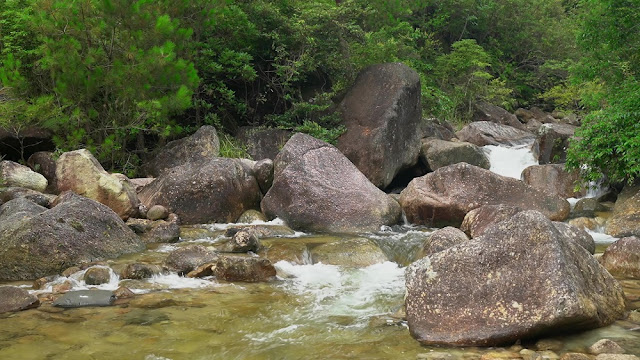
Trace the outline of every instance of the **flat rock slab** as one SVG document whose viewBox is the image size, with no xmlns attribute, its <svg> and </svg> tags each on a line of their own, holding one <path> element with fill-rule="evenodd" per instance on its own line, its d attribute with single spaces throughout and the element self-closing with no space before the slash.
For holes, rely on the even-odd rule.
<svg viewBox="0 0 640 360">
<path fill-rule="evenodd" d="M 77 291 L 72 291 L 68 292 L 53 302 L 53 306 L 66 308 L 89 307 L 93 306 L 94 307 L 111 306 L 117 298 L 113 291 L 105 290 L 79 290 Z"/>
</svg>

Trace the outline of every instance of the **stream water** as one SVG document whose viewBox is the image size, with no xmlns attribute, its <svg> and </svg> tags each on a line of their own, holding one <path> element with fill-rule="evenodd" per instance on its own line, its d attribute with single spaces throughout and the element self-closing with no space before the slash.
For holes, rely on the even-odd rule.
<svg viewBox="0 0 640 360">
<path fill-rule="evenodd" d="M 271 249 L 280 248 L 294 253 L 296 261 L 277 261 L 278 280 L 266 283 L 228 283 L 211 278 L 193 279 L 171 274 L 159 275 L 147 280 L 120 280 L 117 275 L 124 264 L 139 262 L 160 264 L 170 251 L 182 246 L 197 244 L 214 247 L 224 241 L 225 224 L 184 227 L 180 243 L 149 246 L 147 251 L 104 262 L 112 270 L 111 281 L 99 287 L 110 290 L 124 285 L 137 294 L 132 299 L 119 300 L 113 307 L 65 309 L 56 308 L 47 303 L 36 309 L 0 315 L 0 359 L 139 359 L 143 360 L 228 359 L 427 359 L 449 354 L 451 359 L 480 359 L 484 353 L 515 354 L 522 346 L 532 348 L 534 344 L 523 344 L 515 348 L 484 349 L 478 348 L 437 348 L 423 347 L 411 337 L 401 315 L 396 315 L 402 306 L 404 293 L 404 266 L 410 263 L 423 242 L 434 229 L 411 226 L 397 226 L 361 236 L 371 239 L 385 252 L 390 261 L 361 268 L 312 263 L 308 251 L 319 244 L 345 237 L 297 233 L 263 240 L 263 244 Z M 640 315 L 632 320 L 619 321 L 608 327 L 558 338 L 562 344 L 557 353 L 572 351 L 585 352 L 587 347 L 603 337 L 613 339 L 633 354 L 640 355 Z M 68 280 L 76 290 L 90 288 L 82 280 L 83 272 L 79 271 L 67 278 L 61 276 L 34 293 L 46 296 L 54 286 Z M 640 308 L 640 281 L 622 281 L 631 309 Z M 600 252 L 613 238 L 597 237 Z M 31 289 L 31 283 L 18 282 L 12 284 Z M 281 226 L 270 222 L 267 226 Z"/>
</svg>

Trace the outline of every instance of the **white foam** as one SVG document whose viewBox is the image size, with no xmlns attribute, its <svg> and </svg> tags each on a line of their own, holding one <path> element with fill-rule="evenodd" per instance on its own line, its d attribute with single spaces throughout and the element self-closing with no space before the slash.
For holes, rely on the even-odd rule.
<svg viewBox="0 0 640 360">
<path fill-rule="evenodd" d="M 215 231 L 216 230 L 227 230 L 228 228 L 241 226 L 242 225 L 268 225 L 287 226 L 283 219 L 277 218 L 270 221 L 266 221 L 256 220 L 249 223 L 219 223 L 207 224 L 206 227 L 211 230 Z"/>
<path fill-rule="evenodd" d="M 53 292 L 53 287 L 64 283 L 68 281 L 71 285 L 71 290 L 86 290 L 91 289 L 110 290 L 112 291 L 118 289 L 120 279 L 118 274 L 117 274 L 110 268 L 106 266 L 101 266 L 99 265 L 91 267 L 104 268 L 109 270 L 110 277 L 109 282 L 98 285 L 88 285 L 84 280 L 84 275 L 89 268 L 72 274 L 68 277 L 60 276 L 55 277 L 52 281 L 48 283 L 40 290 L 30 291 L 35 294 L 46 293 Z"/>
<path fill-rule="evenodd" d="M 610 244 L 620 239 L 615 237 L 614 237 L 605 233 L 604 234 L 604 229 L 600 228 L 598 228 L 594 231 L 595 230 L 590 230 L 585 228 L 585 229 L 593 238 L 595 242 L 595 243 L 602 244 Z"/>
<path fill-rule="evenodd" d="M 489 158 L 490 164 L 490 171 L 500 175 L 518 179 L 520 179 L 522 171 L 526 168 L 530 166 L 539 164 L 535 158 L 531 149 L 531 143 L 512 147 L 488 145 L 484 146 L 483 149 Z"/>
<path fill-rule="evenodd" d="M 167 290 L 174 289 L 201 288 L 214 287 L 219 285 L 211 280 L 211 277 L 199 278 L 191 278 L 180 276 L 174 272 L 169 274 L 161 274 L 155 275 L 148 279 L 148 283 L 152 284 L 153 290 Z"/>
</svg>

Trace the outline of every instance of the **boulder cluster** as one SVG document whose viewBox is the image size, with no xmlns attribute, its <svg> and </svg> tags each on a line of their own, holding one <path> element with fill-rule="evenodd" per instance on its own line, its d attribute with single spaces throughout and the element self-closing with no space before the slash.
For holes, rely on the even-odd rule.
<svg viewBox="0 0 640 360">
<path fill-rule="evenodd" d="M 144 279 L 168 271 L 191 277 L 214 277 L 227 281 L 269 281 L 277 275 L 271 260 L 280 259 L 303 262 L 283 248 L 263 243 L 260 239 L 294 231 L 351 234 L 349 239 L 315 245 L 309 256 L 314 261 L 359 267 L 386 261 L 388 257 L 365 234 L 406 221 L 415 225 L 445 227 L 431 234 L 406 272 L 406 317 L 411 334 L 425 345 L 492 346 L 567 331 L 604 326 L 624 316 L 625 296 L 615 277 L 640 278 L 640 185 L 625 186 L 622 192 L 597 199 L 583 199 L 572 208 L 567 198 L 585 196 L 574 188 L 579 175 L 564 170 L 565 152 L 579 122 L 573 117 L 563 117 L 534 108 L 513 113 L 482 101 L 475 104 L 473 121 L 458 131 L 445 121 L 421 118 L 419 74 L 400 63 L 375 65 L 364 69 L 336 108 L 346 130 L 335 146 L 308 135 L 284 130 L 241 128 L 238 138 L 246 142 L 254 160 L 220 157 L 220 143 L 215 128 L 205 125 L 191 136 L 170 142 L 141 167 L 147 178 L 130 179 L 121 174 L 108 173 L 86 148 L 56 155 L 44 152 L 33 153 L 26 166 L 7 160 L 0 162 L 0 281 L 33 280 L 44 285 L 51 275 L 82 270 L 86 284 L 109 283 L 112 271 L 98 262 L 143 250 L 151 242 L 178 242 L 182 226 L 212 223 L 247 223 L 245 227 L 227 230 L 230 240 L 215 250 L 199 245 L 182 247 L 170 253 L 162 264 L 130 263 L 119 272 L 122 279 Z M 491 164 L 483 145 L 501 146 L 525 146 L 541 163 L 524 170 L 519 180 L 490 172 Z M 0 295 L 11 301 L 0 301 L 0 312 L 37 307 L 38 299 L 17 288 L 0 287 Z M 605 226 L 607 233 L 621 238 L 596 261 L 594 240 L 584 229 Z M 113 294 L 93 294 L 97 298 L 86 304 L 75 294 L 59 300 L 60 307 L 113 304 Z M 249 223 L 280 218 L 289 228 L 277 229 Z M 613 208 L 611 218 L 598 224 L 598 213 Z"/>
</svg>

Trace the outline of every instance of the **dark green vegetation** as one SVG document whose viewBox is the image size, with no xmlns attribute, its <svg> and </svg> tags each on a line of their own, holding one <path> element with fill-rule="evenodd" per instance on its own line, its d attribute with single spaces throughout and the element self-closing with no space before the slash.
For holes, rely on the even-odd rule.
<svg viewBox="0 0 640 360">
<path fill-rule="evenodd" d="M 613 181 L 637 177 L 640 170 L 638 123 L 640 88 L 637 81 L 640 8 L 637 0 L 395 0 L 317 0 L 233 1 L 217 0 L 0 0 L 0 126 L 14 131 L 34 125 L 53 131 L 56 146 L 62 150 L 88 147 L 106 167 L 134 174 L 143 154 L 170 139 L 188 134 L 202 124 L 212 124 L 227 135 L 244 125 L 288 128 L 333 141 L 340 135 L 339 116 L 332 110 L 363 67 L 374 63 L 400 61 L 417 70 L 422 78 L 423 116 L 435 116 L 458 124 L 469 120 L 472 103 L 482 99 L 510 109 L 532 106 L 588 113 L 581 135 L 570 155 L 571 166 L 587 163 L 587 179 L 603 172 Z M 228 147 L 235 148 L 227 136 Z"/>
</svg>

